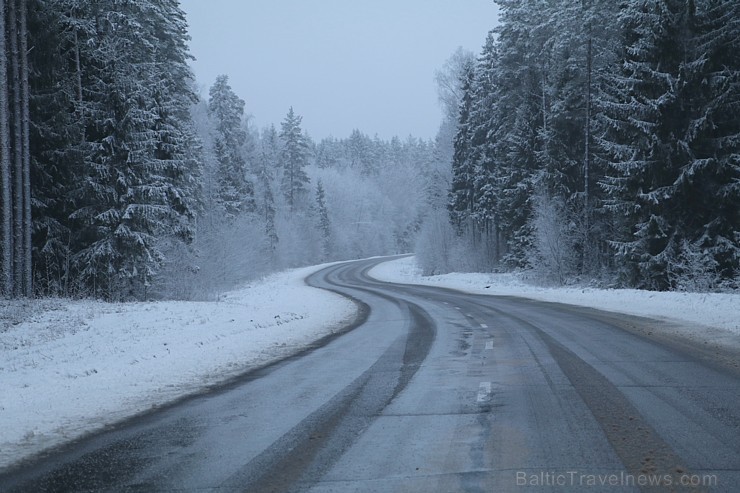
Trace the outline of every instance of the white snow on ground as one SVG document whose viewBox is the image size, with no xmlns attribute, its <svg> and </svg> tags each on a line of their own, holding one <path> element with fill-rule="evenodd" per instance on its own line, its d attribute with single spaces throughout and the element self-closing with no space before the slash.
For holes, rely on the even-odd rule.
<svg viewBox="0 0 740 493">
<path fill-rule="evenodd" d="M 545 301 L 563 303 L 652 318 L 673 322 L 673 328 L 687 336 L 710 337 L 714 342 L 737 346 L 740 334 L 740 294 L 668 292 L 659 292 L 630 289 L 606 289 L 565 287 L 549 288 L 525 284 L 517 274 L 454 273 L 434 276 L 422 276 L 416 265 L 414 257 L 407 257 L 378 265 L 369 272 L 370 276 L 380 280 L 401 283 L 430 285 L 450 288 L 466 292 L 480 294 L 516 296 Z"/>
<path fill-rule="evenodd" d="M 0 301 L 0 469 L 27 456 L 191 393 L 287 355 L 332 332 L 356 315 L 356 305 L 338 295 L 306 286 L 302 280 L 321 265 L 273 275 L 222 296 L 219 302 L 164 302 L 115 304 L 91 301 L 44 300 L 18 302 Z"/>
<path fill-rule="evenodd" d="M 224 295 L 219 302 L 110 303 L 66 300 L 0 301 L 0 469 L 40 451 L 192 393 L 288 355 L 341 327 L 356 315 L 356 306 L 338 295 L 306 286 L 302 280 L 322 265 L 276 274 Z M 740 294 L 663 293 L 634 290 L 603 290 L 588 288 L 547 288 L 527 285 L 516 274 L 451 274 L 422 278 L 412 256 L 378 265 L 369 274 L 385 281 L 441 286 L 479 294 L 522 296 L 534 299 L 573 304 L 679 322 L 674 328 L 736 346 L 740 344 Z"/>
</svg>

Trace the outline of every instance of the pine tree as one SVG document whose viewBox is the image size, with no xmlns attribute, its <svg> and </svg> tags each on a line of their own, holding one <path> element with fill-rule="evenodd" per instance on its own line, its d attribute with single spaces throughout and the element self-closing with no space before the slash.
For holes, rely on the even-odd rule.
<svg viewBox="0 0 740 493">
<path fill-rule="evenodd" d="M 676 205 L 670 210 L 682 224 L 683 248 L 678 249 L 683 253 L 688 249 L 698 251 L 708 269 L 717 271 L 717 282 L 736 289 L 740 284 L 740 198 L 740 161 L 740 120 L 737 116 L 740 112 L 740 5 L 736 2 L 721 0 L 696 3 L 688 0 L 684 16 L 684 59 L 679 70 L 681 113 L 684 117 L 679 144 L 686 149 L 687 160 L 681 163 L 679 174 L 672 187 Z M 678 270 L 684 279 L 710 274 Z"/>
<path fill-rule="evenodd" d="M 84 102 L 82 90 L 81 42 L 93 35 L 94 29 L 91 14 L 76 2 L 69 0 L 36 0 L 38 7 L 30 10 L 29 26 L 30 44 L 35 48 L 29 52 L 32 75 L 29 80 L 31 122 L 30 135 L 33 208 L 33 260 L 36 291 L 43 295 L 69 295 L 71 287 L 71 254 L 76 245 L 72 241 L 72 224 L 69 217 L 77 205 L 71 193 L 84 178 L 82 163 L 84 132 Z"/>
<path fill-rule="evenodd" d="M 338 166 L 340 159 L 338 148 L 339 144 L 335 138 L 329 137 L 321 140 L 316 146 L 315 161 L 316 166 L 320 168 L 332 168 Z"/>
<path fill-rule="evenodd" d="M 361 174 L 366 175 L 377 174 L 378 169 L 372 158 L 372 143 L 369 138 L 357 129 L 353 129 L 349 137 L 346 141 L 346 148 L 350 167 L 355 168 L 360 170 Z"/>
<path fill-rule="evenodd" d="M 320 179 L 317 183 L 316 194 L 316 208 L 318 220 L 318 226 L 321 236 L 321 252 L 322 260 L 324 261 L 328 260 L 333 252 L 331 224 L 329 216 L 329 211 L 326 202 L 325 190 Z"/>
<path fill-rule="evenodd" d="M 527 265 L 527 252 L 531 249 L 532 229 L 530 222 L 533 206 L 532 196 L 539 167 L 538 155 L 541 148 L 540 131 L 545 123 L 546 107 L 542 100 L 542 91 L 545 68 L 543 53 L 547 38 L 537 28 L 543 24 L 546 13 L 541 2 L 524 2 L 516 0 L 497 0 L 501 7 L 500 25 L 495 31 L 498 40 L 500 57 L 492 75 L 497 91 L 494 111 L 496 123 L 488 138 L 493 141 L 490 159 L 495 163 L 499 192 L 498 207 L 501 219 L 500 229 L 507 251 L 504 259 L 510 266 L 523 267 Z"/>
<path fill-rule="evenodd" d="M 621 23 L 625 44 L 625 62 L 610 84 L 611 98 L 604 103 L 604 125 L 607 130 L 601 144 L 610 157 L 611 172 L 602 184 L 611 196 L 608 205 L 623 221 L 622 237 L 614 243 L 626 267 L 623 272 L 626 283 L 654 289 L 676 288 L 676 265 L 685 244 L 712 252 L 726 281 L 737 277 L 738 255 L 737 220 L 738 192 L 733 184 L 739 178 L 736 160 L 738 127 L 736 115 L 738 64 L 736 56 L 738 24 L 731 14 L 738 9 L 729 3 L 701 4 L 704 8 L 697 10 L 693 2 L 675 1 L 628 2 L 622 10 Z"/>
<path fill-rule="evenodd" d="M 677 52 L 676 12 L 671 10 L 668 2 L 657 0 L 644 2 L 625 2 L 620 13 L 620 20 L 624 49 L 624 60 L 619 71 L 606 83 L 604 96 L 600 102 L 604 132 L 600 144 L 608 155 L 610 169 L 602 184 L 609 195 L 606 205 L 623 223 L 622 237 L 613 243 L 624 266 L 623 273 L 628 284 L 650 288 L 667 288 L 668 259 L 673 227 L 664 215 L 665 207 L 659 189 L 670 183 L 671 170 L 675 165 L 670 155 L 671 135 L 665 116 L 676 102 L 674 89 L 680 57 Z"/>
<path fill-rule="evenodd" d="M 498 206 L 501 196 L 499 171 L 492 139 L 497 124 L 495 114 L 497 90 L 495 81 L 499 52 L 494 33 L 490 32 L 477 63 L 474 83 L 472 88 L 474 102 L 470 118 L 470 132 L 471 160 L 475 163 L 473 187 L 475 191 L 473 218 L 481 231 L 484 240 L 480 248 L 484 248 L 482 269 L 490 270 L 500 262 L 501 258 L 500 230 L 501 218 Z"/>
<path fill-rule="evenodd" d="M 585 0 L 578 2 L 554 2 L 545 7 L 542 24 L 537 28 L 538 34 L 546 39 L 543 62 L 542 95 L 543 120 L 539 135 L 541 148 L 538 152 L 537 188 L 561 206 L 559 217 L 578 226 L 573 230 L 577 239 L 573 254 L 579 257 L 579 274 L 596 274 L 599 267 L 607 262 L 605 235 L 605 217 L 601 208 L 602 195 L 595 185 L 603 174 L 603 161 L 597 161 L 593 135 L 595 130 L 594 99 L 607 69 L 614 61 L 615 24 L 617 15 L 615 2 L 602 0 Z"/>
<path fill-rule="evenodd" d="M 588 84 L 588 62 L 591 58 L 588 53 L 588 40 L 584 41 L 585 18 L 581 2 L 556 2 L 547 11 L 547 19 L 540 29 L 546 39 L 543 63 L 545 72 L 541 82 L 541 93 L 543 112 L 543 121 L 539 135 L 543 147 L 538 154 L 541 171 L 538 177 L 538 185 L 549 195 L 568 201 L 575 200 L 577 194 L 584 193 L 584 176 L 586 167 L 584 161 L 584 130 L 587 126 Z"/>
<path fill-rule="evenodd" d="M 295 114 L 292 106 L 281 125 L 280 138 L 282 142 L 282 150 L 281 154 L 283 171 L 282 189 L 291 213 L 304 199 L 310 180 L 304 169 L 308 162 L 309 145 L 307 139 L 303 134 L 300 125 L 303 117 Z"/>
<path fill-rule="evenodd" d="M 232 90 L 228 83 L 228 76 L 220 75 L 210 90 L 209 110 L 215 122 L 215 131 L 214 142 L 215 152 L 218 163 L 218 178 L 219 184 L 218 191 L 219 201 L 228 217 L 233 218 L 243 213 L 253 212 L 255 208 L 253 187 L 247 176 L 247 166 L 243 147 L 247 139 L 246 133 L 242 127 L 242 122 L 245 103 Z"/>
<path fill-rule="evenodd" d="M 475 209 L 475 191 L 474 187 L 475 175 L 475 165 L 471 152 L 472 129 L 470 127 L 470 118 L 473 105 L 473 97 L 472 90 L 474 75 L 474 68 L 471 64 L 463 68 L 464 72 L 461 75 L 461 87 L 462 95 L 459 110 L 457 129 L 453 144 L 454 148 L 452 163 L 452 178 L 449 207 L 450 215 L 452 221 L 459 231 L 472 226 L 468 224 Z"/>
<path fill-rule="evenodd" d="M 144 0 L 122 3 L 110 0 L 92 5 L 81 12 L 94 28 L 76 34 L 85 36 L 76 43 L 75 56 L 80 58 L 78 80 L 81 89 L 79 115 L 84 125 L 83 139 L 79 146 L 81 157 L 80 179 L 69 193 L 75 210 L 70 214 L 73 250 L 73 265 L 83 286 L 95 295 L 111 298 L 146 297 L 148 288 L 164 258 L 157 246 L 158 239 L 170 235 L 187 239 L 192 214 L 189 179 L 192 163 L 187 159 L 191 133 L 187 108 L 194 97 L 191 91 L 182 92 L 192 77 L 183 62 L 188 58 L 184 41 L 173 38 L 186 35 L 183 27 L 172 27 L 183 15 L 175 3 Z"/>
<path fill-rule="evenodd" d="M 200 170 L 193 151 L 198 145 L 190 112 L 191 106 L 197 102 L 198 98 L 193 89 L 194 76 L 188 62 L 193 59 L 188 50 L 187 42 L 189 38 L 185 13 L 179 6 L 179 0 L 153 0 L 148 14 L 144 12 L 144 17 L 151 24 L 148 28 L 156 36 L 157 46 L 155 60 L 158 66 L 157 83 L 153 88 L 155 119 L 156 145 L 154 158 L 158 175 L 154 186 L 166 189 L 165 201 L 178 217 L 164 234 L 173 234 L 188 243 L 193 237 L 192 221 L 200 191 L 198 181 Z"/>
<path fill-rule="evenodd" d="M 279 158 L 278 137 L 275 127 L 271 126 L 263 132 L 261 140 L 261 151 L 256 172 L 258 182 L 260 186 L 261 198 L 258 208 L 265 224 L 265 235 L 267 239 L 270 255 L 274 256 L 279 242 L 279 238 L 277 232 L 275 223 L 277 210 L 273 188 L 275 180 L 275 171 Z"/>
</svg>

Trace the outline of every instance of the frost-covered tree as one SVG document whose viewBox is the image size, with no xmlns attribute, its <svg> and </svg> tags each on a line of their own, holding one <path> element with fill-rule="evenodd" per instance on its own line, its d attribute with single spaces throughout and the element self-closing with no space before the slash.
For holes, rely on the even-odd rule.
<svg viewBox="0 0 740 493">
<path fill-rule="evenodd" d="M 739 126 L 737 121 L 738 97 L 738 35 L 737 6 L 732 2 L 655 1 L 627 2 L 622 8 L 620 22 L 624 43 L 624 62 L 614 75 L 608 88 L 610 97 L 603 102 L 605 134 L 600 143 L 608 154 L 611 170 L 602 184 L 609 194 L 608 206 L 622 221 L 621 237 L 613 242 L 623 263 L 622 272 L 626 282 L 647 288 L 667 289 L 676 287 L 670 275 L 675 262 L 687 243 L 712 253 L 724 280 L 736 284 L 740 246 L 737 213 L 740 197 L 736 184 L 740 176 L 737 163 Z"/>
<path fill-rule="evenodd" d="M 258 164 L 256 172 L 259 187 L 257 192 L 261 195 L 261 199 L 258 204 L 258 209 L 264 221 L 265 227 L 265 233 L 269 246 L 270 253 L 274 254 L 279 240 L 277 233 L 275 221 L 276 221 L 277 205 L 274 192 L 275 182 L 275 174 L 279 161 L 279 138 L 275 127 L 271 126 L 263 132 L 260 143 L 260 154 L 257 160 Z"/>
<path fill-rule="evenodd" d="M 476 61 L 473 54 L 460 48 L 447 60 L 443 68 L 436 72 L 435 77 L 439 101 L 443 111 L 443 119 L 435 139 L 423 153 L 429 153 L 421 160 L 426 162 L 425 170 L 420 177 L 420 181 L 423 207 L 406 230 L 398 233 L 402 244 L 407 248 L 414 247 L 420 259 L 424 258 L 427 270 L 445 273 L 450 265 L 446 260 L 444 266 L 434 265 L 435 260 L 448 259 L 447 242 L 429 240 L 439 232 L 442 218 L 446 218 L 447 224 L 444 231 L 454 231 L 449 222 L 456 216 L 457 226 L 468 218 L 469 206 L 466 193 L 470 191 L 466 183 L 467 155 L 464 149 L 456 149 L 456 141 L 462 101 L 468 91 L 464 85 L 469 85 L 472 67 Z M 393 164 L 407 161 L 407 145 L 397 139 L 392 139 L 388 154 Z M 451 164 L 457 150 L 457 162 L 453 170 Z M 452 189 L 453 178 L 456 182 L 454 193 Z M 416 157 L 409 160 L 416 161 Z M 459 144 L 464 143 L 458 139 Z"/>
<path fill-rule="evenodd" d="M 499 58 L 490 74 L 496 89 L 496 101 L 494 111 L 495 124 L 488 137 L 493 142 L 489 150 L 491 159 L 495 164 L 499 190 L 497 205 L 500 216 L 500 225 L 503 247 L 506 251 L 502 258 L 509 266 L 522 267 L 527 265 L 527 251 L 531 248 L 532 230 L 530 223 L 533 205 L 532 198 L 539 165 L 538 154 L 541 148 L 540 131 L 544 125 L 546 109 L 541 96 L 543 80 L 545 75 L 544 50 L 547 37 L 538 27 L 543 24 L 546 13 L 539 2 L 504 1 L 499 2 L 501 10 L 500 25 L 494 31 L 497 37 Z"/>
<path fill-rule="evenodd" d="M 309 178 L 304 169 L 308 165 L 309 149 L 309 143 L 301 128 L 302 117 L 296 114 L 291 106 L 288 113 L 281 124 L 280 138 L 282 143 L 281 156 L 281 163 L 283 172 L 281 188 L 291 212 L 303 201 L 308 190 Z"/>
<path fill-rule="evenodd" d="M 575 225 L 571 219 L 572 215 L 567 209 L 567 204 L 562 198 L 549 196 L 544 193 L 540 193 L 536 197 L 532 223 L 534 231 L 530 263 L 538 274 L 546 281 L 554 282 L 561 285 L 566 283 L 577 275 L 578 259 L 576 246 L 579 240 L 578 235 L 574 233 Z"/>
<path fill-rule="evenodd" d="M 227 217 L 233 218 L 241 214 L 254 211 L 255 207 L 253 186 L 248 177 L 247 163 L 244 153 L 244 146 L 247 140 L 247 134 L 243 127 L 243 120 L 245 103 L 233 91 L 228 82 L 228 76 L 220 75 L 216 80 L 209 92 L 209 110 L 214 123 L 214 135 L 213 144 L 218 168 L 217 172 L 218 188 L 218 206 L 222 208 Z"/>
<path fill-rule="evenodd" d="M 60 203 L 65 214 L 38 223 L 46 225 L 44 242 L 35 243 L 54 257 L 64 251 L 58 248 L 44 249 L 67 243 L 67 259 L 49 259 L 48 264 L 64 271 L 63 278 L 74 278 L 78 291 L 111 298 L 144 297 L 164 257 L 156 245 L 159 238 L 171 236 L 187 242 L 191 231 L 194 162 L 187 156 L 194 135 L 189 124 L 188 109 L 195 97 L 189 87 L 192 76 L 187 64 L 186 33 L 183 13 L 176 2 L 168 0 L 141 0 L 123 3 L 111 1 L 89 3 L 66 0 L 45 0 L 56 20 L 47 24 L 32 24 L 40 29 L 58 28 L 50 38 L 60 42 L 56 48 L 48 43 L 38 44 L 51 52 L 35 54 L 33 62 L 61 57 L 55 69 L 34 71 L 33 88 L 50 87 L 67 91 L 66 95 L 52 91 L 48 96 L 53 108 L 61 109 L 58 115 L 35 106 L 32 115 L 39 142 L 47 135 L 55 138 L 39 147 L 33 158 L 37 165 L 34 175 L 50 181 L 56 175 L 67 173 L 70 177 L 62 191 L 43 190 L 42 211 L 49 211 L 49 204 Z M 62 83 L 57 86 L 35 75 L 60 79 Z M 32 94 L 35 105 L 43 101 L 44 94 Z M 68 161 L 59 158 L 65 153 L 72 158 Z M 61 153 L 52 157 L 55 146 Z M 43 120 L 49 115 L 57 121 Z M 56 168 L 63 164 L 68 170 Z"/>
<path fill-rule="evenodd" d="M 316 188 L 316 206 L 317 225 L 321 235 L 321 248 L 322 260 L 326 261 L 330 258 L 333 252 L 332 229 L 329 215 L 329 211 L 326 200 L 326 194 L 321 180 L 318 180 Z"/>
<path fill-rule="evenodd" d="M 579 230 L 571 232 L 579 238 L 573 245 L 574 253 L 580 257 L 578 270 L 580 274 L 597 275 L 602 265 L 607 264 L 609 256 L 606 246 L 608 217 L 601 208 L 603 193 L 596 185 L 604 172 L 604 161 L 597 159 L 594 138 L 596 127 L 594 107 L 599 88 L 611 67 L 617 62 L 615 52 L 617 33 L 615 28 L 618 6 L 616 2 L 601 0 L 585 0 L 578 2 L 553 2 L 543 6 L 544 14 L 540 23 L 536 28 L 537 35 L 544 38 L 543 75 L 541 82 L 541 92 L 543 119 L 539 134 L 540 148 L 538 152 L 537 189 L 548 194 L 554 199 L 564 201 L 566 214 L 561 217 L 568 222 L 579 224 Z"/>
<path fill-rule="evenodd" d="M 472 86 L 472 95 L 474 103 L 471 109 L 469 128 L 470 150 L 470 159 L 475 164 L 473 182 L 474 190 L 472 220 L 476 227 L 475 235 L 471 244 L 477 252 L 471 252 L 471 257 L 478 257 L 476 269 L 492 270 L 500 263 L 502 254 L 501 241 L 501 219 L 498 204 L 501 198 L 498 184 L 502 182 L 492 139 L 498 122 L 495 116 L 497 91 L 495 73 L 498 61 L 498 49 L 494 34 L 489 33 L 475 68 L 475 75 Z"/>
<path fill-rule="evenodd" d="M 29 79 L 31 124 L 30 133 L 32 174 L 31 179 L 33 202 L 33 256 L 35 288 L 38 294 L 70 295 L 76 280 L 71 261 L 77 245 L 70 218 L 75 209 L 76 202 L 71 193 L 84 178 L 82 165 L 85 143 L 85 116 L 86 97 L 83 90 L 84 41 L 94 34 L 94 21 L 88 7 L 72 0 L 36 0 L 38 7 L 30 10 L 29 25 L 30 44 L 35 48 L 29 52 L 32 75 Z"/>
<path fill-rule="evenodd" d="M 625 284 L 664 290 L 687 284 L 683 279 L 704 265 L 709 271 L 702 279 L 716 279 L 715 287 L 736 286 L 738 275 L 738 134 L 738 74 L 739 6 L 727 0 L 627 0 L 539 1 L 497 0 L 501 10 L 500 24 L 487 39 L 471 77 L 465 79 L 463 104 L 458 107 L 454 151 L 446 160 L 451 166 L 451 213 L 466 256 L 478 270 L 496 268 L 498 259 L 512 267 L 523 267 L 567 257 L 568 269 L 557 268 L 558 277 L 600 276 L 617 267 Z M 557 256 L 542 254 L 547 232 L 567 231 L 568 241 L 559 243 Z"/>
<path fill-rule="evenodd" d="M 377 172 L 377 164 L 373 158 L 373 145 L 371 140 L 365 135 L 357 129 L 354 129 L 347 140 L 346 145 L 347 153 L 350 167 L 356 168 L 360 170 L 362 174 L 368 175 Z"/>
<path fill-rule="evenodd" d="M 678 176 L 671 187 L 674 200 L 681 207 L 671 208 L 673 215 L 681 223 L 680 234 L 683 238 L 681 251 L 693 250 L 695 259 L 698 255 L 706 267 L 705 276 L 696 272 L 683 276 L 717 280 L 716 284 L 707 283 L 711 289 L 721 286 L 740 287 L 740 163 L 740 23 L 740 4 L 727 0 L 715 0 L 703 2 L 688 1 L 684 16 L 683 41 L 684 59 L 679 69 L 679 96 L 683 102 L 680 114 L 671 117 L 683 116 L 680 129 L 676 133 L 677 145 L 685 149 Z"/>
<path fill-rule="evenodd" d="M 473 103 L 473 91 L 474 67 L 472 61 L 468 66 L 464 66 L 461 76 L 461 98 L 457 126 L 457 133 L 454 139 L 454 152 L 452 160 L 452 178 L 449 208 L 452 221 L 460 231 L 465 227 L 475 211 L 475 164 L 474 157 L 471 151 L 472 143 L 472 132 L 470 119 Z"/>
<path fill-rule="evenodd" d="M 680 57 L 676 44 L 679 40 L 677 28 L 678 2 L 657 1 L 626 2 L 620 13 L 620 26 L 624 40 L 624 62 L 608 83 L 605 93 L 611 97 L 602 99 L 604 136 L 600 143 L 608 154 L 611 171 L 602 183 L 610 196 L 607 205 L 612 212 L 624 219 L 625 233 L 623 239 L 615 243 L 626 268 L 627 282 L 651 288 L 667 287 L 667 265 L 664 253 L 669 242 L 671 225 L 661 213 L 660 196 L 651 192 L 671 182 L 672 169 L 676 165 L 671 158 L 670 145 L 667 141 L 671 132 L 666 126 L 666 112 L 677 102 L 673 93 Z"/>
</svg>

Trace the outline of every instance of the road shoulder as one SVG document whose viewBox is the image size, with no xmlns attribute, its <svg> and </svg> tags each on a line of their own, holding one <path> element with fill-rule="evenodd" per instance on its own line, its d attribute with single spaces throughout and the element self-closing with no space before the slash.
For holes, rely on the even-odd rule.
<svg viewBox="0 0 740 493">
<path fill-rule="evenodd" d="M 478 295 L 509 296 L 565 305 L 585 316 L 607 319 L 611 323 L 635 334 L 695 355 L 708 362 L 736 373 L 740 371 L 740 294 L 718 293 L 673 293 L 655 292 L 626 289 L 605 289 L 568 287 L 556 288 L 527 285 L 512 274 L 457 273 L 432 276 L 422 276 L 416 267 L 414 257 L 405 257 L 380 264 L 369 272 L 370 276 L 380 281 L 441 287 Z"/>
<path fill-rule="evenodd" d="M 226 294 L 217 302 L 102 303 L 94 301 L 42 300 L 3 302 L 0 333 L 0 387 L 4 396 L 11 396 L 0 403 L 0 470 L 54 447 L 73 441 L 132 417 L 137 416 L 239 378 L 245 374 L 292 356 L 334 337 L 351 325 L 362 312 L 357 304 L 336 294 L 307 286 L 303 279 L 327 265 L 323 265 L 277 273 Z"/>
</svg>

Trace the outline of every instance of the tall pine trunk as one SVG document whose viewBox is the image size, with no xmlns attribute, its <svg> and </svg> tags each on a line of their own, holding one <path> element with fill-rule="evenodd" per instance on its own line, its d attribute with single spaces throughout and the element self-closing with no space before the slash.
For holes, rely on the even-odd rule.
<svg viewBox="0 0 740 493">
<path fill-rule="evenodd" d="M 8 96 L 8 53 L 6 43 L 6 9 L 5 0 L 0 0 L 0 176 L 2 219 L 1 233 L 2 267 L 0 271 L 2 278 L 0 293 L 5 296 L 12 296 L 13 285 L 12 256 L 13 251 L 12 222 L 11 177 L 10 134 Z"/>
<path fill-rule="evenodd" d="M 593 7 L 591 0 L 584 0 L 584 8 L 587 17 L 586 30 L 586 86 L 585 109 L 584 148 L 584 230 L 583 273 L 589 273 L 592 268 L 593 256 L 591 240 L 591 214 L 592 200 L 590 187 L 592 167 L 592 151 L 591 147 L 592 133 L 593 62 L 593 37 L 592 14 Z"/>
<path fill-rule="evenodd" d="M 9 16 L 8 21 L 11 58 L 11 86 L 12 105 L 11 109 L 12 113 L 11 119 L 12 125 L 12 157 L 13 223 L 13 296 L 19 296 L 23 293 L 24 260 L 23 229 L 23 177 L 22 128 L 20 60 L 18 34 L 17 0 L 10 0 L 8 10 Z"/>
<path fill-rule="evenodd" d="M 23 295 L 30 298 L 33 294 L 32 271 L 32 229 L 30 167 L 30 110 L 29 105 L 30 101 L 29 80 L 28 50 L 27 10 L 28 6 L 27 0 L 20 0 L 20 17 L 19 21 L 21 86 L 22 149 L 23 213 Z"/>
</svg>

